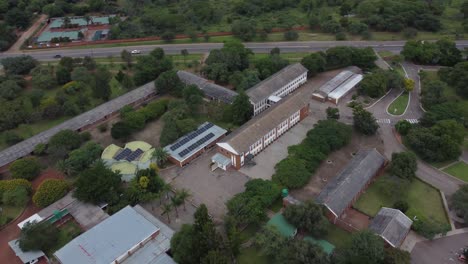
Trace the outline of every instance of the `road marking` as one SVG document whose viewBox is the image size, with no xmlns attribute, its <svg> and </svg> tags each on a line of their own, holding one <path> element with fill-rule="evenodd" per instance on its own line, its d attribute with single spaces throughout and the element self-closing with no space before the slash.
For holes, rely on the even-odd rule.
<svg viewBox="0 0 468 264">
<path fill-rule="evenodd" d="M 418 119 L 405 119 L 412 124 L 416 124 L 420 122 L 419 121 Z"/>
<path fill-rule="evenodd" d="M 389 119 L 379 119 L 378 118 L 377 123 L 384 124 L 390 124 L 391 122 L 391 120 Z"/>
</svg>

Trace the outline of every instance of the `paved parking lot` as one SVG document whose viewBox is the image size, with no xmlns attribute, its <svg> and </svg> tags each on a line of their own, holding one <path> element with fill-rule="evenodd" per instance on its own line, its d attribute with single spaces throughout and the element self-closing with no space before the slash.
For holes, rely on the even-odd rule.
<svg viewBox="0 0 468 264">
<path fill-rule="evenodd" d="M 184 188 L 189 190 L 192 195 L 191 200 L 198 205 L 202 203 L 206 204 L 210 214 L 214 217 L 215 221 L 220 221 L 226 211 L 225 202 L 238 193 L 244 191 L 244 184 L 250 179 L 246 175 L 240 172 L 232 170 L 226 171 L 219 169 L 212 172 L 210 166 L 211 162 L 211 158 L 216 152 L 213 148 L 185 167 L 181 168 L 176 166 L 161 172 L 162 177 L 176 189 Z"/>
<path fill-rule="evenodd" d="M 468 233 L 464 233 L 462 234 L 454 235 L 447 237 L 445 237 L 431 241 L 418 242 L 411 253 L 412 264 L 450 264 L 461 263 L 457 259 L 460 252 L 463 247 L 468 247 Z"/>
<path fill-rule="evenodd" d="M 313 126 L 318 121 L 316 115 L 309 115 L 309 116 L 293 127 L 256 156 L 254 159 L 257 165 L 249 166 L 245 166 L 240 169 L 241 172 L 252 178 L 271 179 L 271 178 L 275 171 L 275 166 L 278 162 L 287 157 L 288 153 L 288 147 L 292 145 L 298 144 L 305 138 L 307 133 Z"/>
</svg>

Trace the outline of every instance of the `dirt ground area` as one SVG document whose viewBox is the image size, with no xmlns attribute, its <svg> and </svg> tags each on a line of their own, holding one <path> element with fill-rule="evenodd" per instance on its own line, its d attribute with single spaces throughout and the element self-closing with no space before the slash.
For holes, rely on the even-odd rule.
<svg viewBox="0 0 468 264">
<path fill-rule="evenodd" d="M 154 147 L 159 147 L 160 145 L 159 141 L 160 137 L 164 124 L 164 122 L 160 119 L 147 123 L 144 129 L 135 133 L 131 136 L 129 141 L 135 140 L 139 140 L 144 141 L 148 143 Z"/>
<path fill-rule="evenodd" d="M 376 148 L 381 153 L 383 153 L 383 143 L 378 133 L 372 136 L 365 136 L 353 131 L 351 142 L 346 146 L 341 149 L 330 154 L 327 159 L 323 162 L 312 177 L 307 185 L 300 189 L 291 191 L 292 195 L 299 200 L 306 201 L 315 198 L 320 192 L 327 182 L 334 178 L 346 166 L 353 156 L 352 154 L 362 149 Z"/>
<path fill-rule="evenodd" d="M 367 229 L 370 223 L 370 217 L 354 209 L 350 208 L 348 208 L 340 218 L 342 221 L 349 225 L 353 229 L 362 230 Z"/>
</svg>

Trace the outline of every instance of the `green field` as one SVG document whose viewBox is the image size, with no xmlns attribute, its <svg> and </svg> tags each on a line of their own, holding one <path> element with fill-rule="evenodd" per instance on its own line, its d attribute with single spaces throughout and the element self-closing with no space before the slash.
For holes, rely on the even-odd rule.
<svg viewBox="0 0 468 264">
<path fill-rule="evenodd" d="M 2 207 L 2 211 L 0 214 L 0 226 L 2 226 L 6 224 L 15 219 L 22 213 L 25 207 L 20 207 L 5 205 L 0 205 L 1 209 Z"/>
<path fill-rule="evenodd" d="M 82 231 L 80 227 L 73 221 L 68 221 L 68 222 L 59 227 L 59 235 L 57 243 L 55 245 L 49 252 L 45 252 L 47 256 L 51 257 L 53 253 L 64 246 L 73 239 L 82 233 Z"/>
<path fill-rule="evenodd" d="M 409 93 L 405 92 L 404 92 L 396 99 L 389 105 L 387 110 L 388 112 L 389 113 L 393 115 L 402 115 L 405 111 L 407 107 L 409 100 Z"/>
<path fill-rule="evenodd" d="M 351 233 L 348 232 L 332 224 L 329 224 L 328 226 L 327 235 L 322 239 L 326 240 L 332 244 L 337 248 L 344 248 L 351 244 Z"/>
<path fill-rule="evenodd" d="M 389 176 L 385 175 L 375 181 L 358 200 L 354 205 L 355 208 L 370 216 L 374 216 L 377 214 L 381 207 L 392 207 L 395 202 L 401 199 L 406 201 L 409 205 L 409 209 L 414 208 L 426 217 L 431 218 L 445 224 L 448 224 L 448 222 L 443 205 L 441 196 L 438 190 L 416 178 L 407 186 L 408 192 L 406 197 L 388 197 L 383 190 L 386 188 L 383 178 Z"/>
<path fill-rule="evenodd" d="M 449 167 L 445 168 L 443 171 L 451 175 L 464 181 L 468 183 L 468 164 L 464 162 L 461 161 L 454 164 Z"/>
</svg>

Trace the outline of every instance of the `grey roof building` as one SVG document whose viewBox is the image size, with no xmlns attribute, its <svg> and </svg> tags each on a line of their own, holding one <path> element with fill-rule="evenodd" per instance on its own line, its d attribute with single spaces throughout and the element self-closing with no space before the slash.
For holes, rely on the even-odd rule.
<svg viewBox="0 0 468 264">
<path fill-rule="evenodd" d="M 317 198 L 317 202 L 322 204 L 334 215 L 335 219 L 340 217 L 342 214 L 353 202 L 367 186 L 375 175 L 376 176 L 380 170 L 386 163 L 386 159 L 375 149 L 369 150 L 360 150 L 342 171 L 326 185 Z"/>
<path fill-rule="evenodd" d="M 61 264 L 69 264 L 123 263 L 158 264 L 172 263 L 165 257 L 161 257 L 170 249 L 170 240 L 174 232 L 168 227 L 139 206 L 133 207 L 127 206 L 91 229 L 77 237 L 53 254 Z"/>
<path fill-rule="evenodd" d="M 24 263 L 29 263 L 42 257 L 46 257 L 43 251 L 23 251 L 19 246 L 18 239 L 14 239 L 16 240 L 9 241 L 8 244 L 18 258 Z"/>
<path fill-rule="evenodd" d="M 8 164 L 24 156 L 29 155 L 33 151 L 35 146 L 40 143 L 47 143 L 52 136 L 62 130 L 70 129 L 75 131 L 87 126 L 95 123 L 120 110 L 124 106 L 143 101 L 148 98 L 149 98 L 155 94 L 154 82 L 150 82 L 123 95 L 100 105 L 93 109 L 68 120 L 54 127 L 29 138 L 14 145 L 0 152 L 0 167 Z"/>
<path fill-rule="evenodd" d="M 258 115 L 253 117 L 246 123 L 222 140 L 222 143 L 228 144 L 236 153 L 240 153 L 244 151 L 248 151 L 250 146 L 270 131 L 272 130 L 282 122 L 293 114 L 309 104 L 310 98 L 310 91 L 306 87 L 302 87 L 292 94 Z"/>
<path fill-rule="evenodd" d="M 412 220 L 399 210 L 397 209 L 382 207 L 378 213 L 372 220 L 370 224 L 369 229 L 373 231 L 380 236 L 389 244 L 394 247 L 399 247 L 402 243 L 410 230 L 412 224 Z"/>
<path fill-rule="evenodd" d="M 267 98 L 288 84 L 293 80 L 304 74 L 306 74 L 308 70 L 300 63 L 296 63 L 287 66 L 271 76 L 249 89 L 246 92 L 253 104 L 258 102 Z"/>
<path fill-rule="evenodd" d="M 234 91 L 221 86 L 211 82 L 195 74 L 185 71 L 178 70 L 177 74 L 180 80 L 184 83 L 188 85 L 192 84 L 197 86 L 201 90 L 204 92 L 205 96 L 213 100 L 217 100 L 226 103 L 231 104 L 238 93 Z"/>
</svg>

